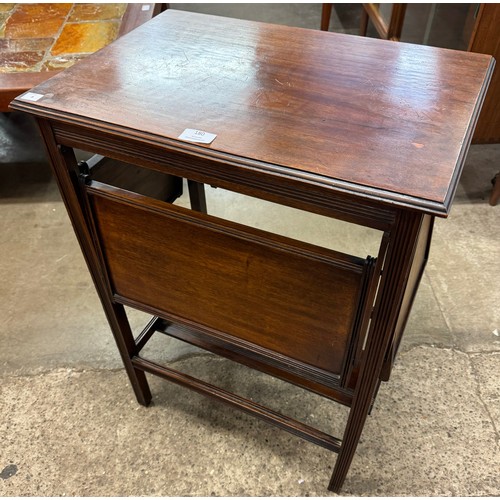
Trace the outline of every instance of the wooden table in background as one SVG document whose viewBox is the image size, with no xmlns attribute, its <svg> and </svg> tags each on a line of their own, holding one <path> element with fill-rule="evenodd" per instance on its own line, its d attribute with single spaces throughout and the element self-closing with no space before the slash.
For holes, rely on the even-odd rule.
<svg viewBox="0 0 500 500">
<path fill-rule="evenodd" d="M 336 492 L 341 488 L 381 381 L 387 379 L 428 255 L 434 217 L 447 217 L 494 64 L 490 56 L 174 11 L 168 11 L 15 100 L 11 108 L 36 116 L 65 202 L 138 401 L 146 406 L 152 398 L 144 372 L 153 373 L 239 408 L 339 454 L 329 487 Z M 251 401 L 147 359 L 140 351 L 155 332 L 166 333 L 351 407 L 346 427 L 341 440 Z M 203 183 L 379 230 L 382 237 L 376 258 L 345 254 L 235 223 L 205 213 Z M 156 195 L 103 181 L 92 162 L 78 166 L 72 147 L 138 166 L 145 172 L 188 179 L 195 210 L 178 207 Z M 155 315 L 142 333 L 134 339 L 125 314 L 124 304 Z M 217 134 L 211 145 L 196 144 L 178 138 L 186 128 Z"/>
<path fill-rule="evenodd" d="M 8 111 L 8 105 L 15 97 L 110 43 L 150 19 L 158 10 L 157 4 L 134 4 L 118 3 L 112 4 L 30 3 L 1 3 L 0 11 L 0 112 Z"/>
</svg>

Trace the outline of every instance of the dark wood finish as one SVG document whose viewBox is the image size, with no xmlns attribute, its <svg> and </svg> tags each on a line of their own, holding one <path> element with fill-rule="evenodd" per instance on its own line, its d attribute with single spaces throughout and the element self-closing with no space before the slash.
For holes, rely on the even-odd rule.
<svg viewBox="0 0 500 500">
<path fill-rule="evenodd" d="M 120 134 L 114 138 L 111 134 L 88 130 L 84 138 L 75 127 L 54 122 L 53 128 L 57 141 L 77 148 L 95 151 L 126 162 L 134 161 L 153 170 L 187 177 L 200 183 L 211 184 L 251 196 L 259 197 L 274 202 L 382 230 L 391 227 L 394 221 L 394 212 L 390 208 L 372 201 L 368 192 L 361 186 L 357 186 L 358 196 L 354 198 L 346 193 L 339 181 L 323 177 L 313 176 L 274 165 L 271 170 L 269 165 L 243 158 L 223 157 L 225 168 L 219 168 L 220 162 L 215 159 L 201 157 L 195 153 L 198 148 L 185 144 L 183 149 L 170 144 L 162 145 L 147 140 L 148 148 L 146 152 L 141 141 Z M 407 204 L 407 198 L 395 194 L 387 194 L 404 206 Z M 335 186 L 340 190 L 334 198 L 328 190 Z M 421 202 L 431 211 L 432 206 Z"/>
<path fill-rule="evenodd" d="M 85 207 L 82 203 L 82 197 L 76 159 L 72 150 L 56 143 L 49 123 L 40 119 L 39 125 L 58 184 L 64 202 L 84 256 L 119 350 L 126 370 L 137 399 L 140 404 L 147 406 L 151 400 L 151 395 L 147 381 L 143 372 L 133 367 L 131 360 L 132 356 L 136 354 L 136 345 L 123 306 L 113 301 L 109 291 L 109 286 L 102 271 L 102 266 L 90 232 Z"/>
<path fill-rule="evenodd" d="M 310 441 L 331 451 L 338 452 L 340 448 L 340 440 L 316 429 L 247 399 L 175 370 L 135 356 L 132 361 L 134 366 L 148 372 L 159 376 L 200 393 L 206 395 L 244 411 L 252 415 L 262 419 L 293 434 Z"/>
<path fill-rule="evenodd" d="M 363 9 L 361 17 L 360 35 L 366 36 L 369 21 L 371 21 L 376 29 L 378 34 L 382 39 L 396 41 L 400 41 L 406 10 L 407 4 L 400 4 L 396 3 L 392 5 L 390 18 L 388 24 L 379 11 L 379 4 L 368 3 L 366 4 L 362 4 Z"/>
<path fill-rule="evenodd" d="M 381 15 L 377 4 L 362 4 L 362 9 L 360 27 L 360 35 L 366 36 L 369 21 L 372 21 L 380 37 L 384 39 L 396 41 L 400 39 L 404 21 L 407 4 L 393 4 L 391 15 L 388 25 Z M 333 4 L 329 3 L 322 3 L 322 9 L 320 29 L 328 32 Z"/>
<path fill-rule="evenodd" d="M 170 326 L 170 323 L 159 317 L 153 316 L 150 321 L 139 335 L 135 338 L 136 349 L 136 353 L 139 354 L 141 350 L 145 347 L 147 343 L 155 332 L 165 330 Z"/>
<path fill-rule="evenodd" d="M 354 37 L 347 35 L 276 26 L 168 10 L 109 46 L 65 71 L 64 78 L 55 78 L 37 87 L 37 93 L 52 95 L 34 103 L 15 100 L 15 107 L 49 117 L 56 113 L 59 122 L 87 127 L 91 130 L 188 150 L 198 157 L 241 163 L 241 158 L 253 159 L 266 171 L 276 172 L 276 166 L 284 166 L 312 179 L 314 183 L 331 182 L 333 192 L 344 192 L 358 198 L 360 191 L 374 199 L 430 211 L 438 215 L 447 214 L 455 189 L 472 128 L 469 116 L 477 116 L 486 88 L 485 83 L 493 69 L 493 60 L 488 56 Z M 210 147 L 189 145 L 177 139 L 185 128 L 195 128 L 219 134 Z M 211 51 L 199 51 L 200 32 Z M 156 41 L 146 51 L 143 47 L 145 39 Z M 76 102 L 72 97 L 75 88 L 79 89 L 80 98 Z M 233 29 L 233 36 L 229 39 L 224 32 Z"/>
<path fill-rule="evenodd" d="M 492 55 L 498 61 L 500 58 L 500 4 L 495 3 L 493 4 L 481 4 L 478 13 L 473 33 L 471 37 L 468 50 L 479 53 Z M 500 71 L 497 69 L 494 74 L 486 98 L 476 129 L 473 139 L 474 143 L 495 143 L 500 142 Z"/>
<path fill-rule="evenodd" d="M 188 187 L 191 205 L 192 209 L 200 212 L 207 213 L 207 207 L 204 186 L 202 183 L 195 182 L 191 180 L 188 180 Z"/>
<path fill-rule="evenodd" d="M 155 199 L 173 202 L 182 195 L 183 187 L 181 178 L 149 170 L 128 163 L 120 162 L 106 157 L 102 157 L 92 168 L 92 178 L 98 181 L 116 186 L 123 189 L 141 194 Z"/>
<path fill-rule="evenodd" d="M 323 31 L 328 31 L 329 27 L 332 9 L 332 4 L 330 3 L 323 3 L 322 6 L 322 11 L 320 29 Z"/>
<path fill-rule="evenodd" d="M 121 23 L 119 33 L 119 37 L 123 36 L 150 20 L 154 16 L 158 14 L 160 11 L 156 3 L 130 3 L 128 6 Z"/>
<path fill-rule="evenodd" d="M 392 9 L 390 21 L 387 32 L 387 39 L 389 40 L 398 41 L 401 37 L 407 5 L 408 4 L 394 4 Z"/>
<path fill-rule="evenodd" d="M 411 258 L 415 242 L 417 241 L 423 215 L 419 213 L 409 212 L 401 212 L 396 223 L 386 254 L 378 257 L 384 259 L 383 272 L 379 290 L 375 304 L 373 318 L 368 334 L 367 343 L 357 382 L 353 400 L 347 423 L 342 440 L 342 444 L 329 485 L 330 490 L 336 492 L 340 491 L 356 449 L 367 416 L 372 404 L 376 389 L 378 385 L 385 354 L 391 342 L 391 335 L 397 323 L 400 312 L 399 305 L 404 297 L 406 286 L 405 278 L 408 274 L 411 267 Z"/>
<path fill-rule="evenodd" d="M 425 269 L 429 254 L 434 222 L 434 217 L 427 215 L 423 217 L 418 237 L 415 241 L 411 257 L 412 264 L 409 273 L 407 277 L 406 290 L 401 302 L 399 317 L 394 332 L 391 336 L 391 344 L 389 345 L 381 375 L 381 380 L 388 381 L 396 355 L 416 294 L 419 285 Z"/>
<path fill-rule="evenodd" d="M 147 404 L 151 397 L 144 372 L 155 374 L 246 411 L 271 423 L 339 453 L 329 487 L 336 492 L 341 488 L 381 380 L 388 377 L 428 253 L 433 217 L 448 213 L 493 67 L 493 60 L 487 56 L 293 28 L 219 18 L 170 10 L 34 90 L 45 97 L 34 103 L 18 97 L 11 107 L 37 116 L 61 191 L 139 403 Z M 143 358 L 140 351 L 157 330 L 280 378 L 351 407 L 342 441 L 226 391 Z M 378 229 L 383 233 L 376 258 L 347 255 L 230 222 L 206 214 L 203 183 Z M 120 186 L 121 166 L 114 164 L 115 175 L 105 179 L 114 186 L 97 181 L 99 170 L 82 166 L 80 175 L 71 148 L 80 148 L 154 172 L 188 179 L 193 210 L 173 206 L 131 186 Z M 134 341 L 125 314 L 124 304 L 156 315 Z M 177 139 L 185 128 L 198 128 L 218 135 L 210 145 L 198 145 Z"/>
<path fill-rule="evenodd" d="M 113 293 L 136 302 L 148 304 L 162 313 L 162 317 L 183 320 L 217 330 L 291 358 L 339 375 L 356 315 L 364 262 L 341 254 L 247 228 L 203 214 L 194 215 L 188 210 L 137 196 L 131 197 L 125 192 L 97 185 L 88 189 L 97 232 L 111 280 Z M 294 331 L 294 341 L 290 342 L 289 331 Z"/>
<path fill-rule="evenodd" d="M 5 112 L 9 111 L 9 103 L 19 95 L 36 86 L 42 82 L 58 73 L 58 71 L 50 71 L 52 72 L 34 73 L 0 73 L 0 112 Z"/>
<path fill-rule="evenodd" d="M 362 37 L 367 35 L 368 25 L 370 19 L 368 14 L 365 8 L 362 8 L 362 9 L 360 17 L 360 26 L 359 33 Z"/>
<path fill-rule="evenodd" d="M 360 336 L 356 337 L 351 344 L 352 353 L 349 364 L 345 368 L 342 381 L 342 386 L 347 389 L 354 390 L 358 380 L 360 368 L 364 358 L 364 352 L 368 336 L 370 322 L 373 314 L 373 309 L 365 308 L 365 314 L 361 319 L 361 323 L 360 327 L 357 331 Z M 368 286 L 363 292 L 363 296 L 365 296 L 365 302 L 369 305 L 374 305 L 379 282 L 383 270 L 383 266 L 390 239 L 390 232 L 385 232 L 382 238 L 376 262 L 370 271 Z"/>
<path fill-rule="evenodd" d="M 165 326 L 157 327 L 157 330 L 169 336 L 186 342 L 203 349 L 271 375 L 311 391 L 347 406 L 351 405 L 353 390 L 344 386 L 339 377 L 333 374 L 305 364 L 254 345 L 240 341 L 236 341 L 233 337 L 204 328 L 169 323 Z M 153 314 L 157 312 L 150 308 L 120 298 L 124 303 Z"/>
<path fill-rule="evenodd" d="M 493 185 L 493 188 L 490 195 L 489 202 L 491 206 L 496 206 L 500 197 L 500 171 L 494 178 L 492 181 Z"/>
</svg>

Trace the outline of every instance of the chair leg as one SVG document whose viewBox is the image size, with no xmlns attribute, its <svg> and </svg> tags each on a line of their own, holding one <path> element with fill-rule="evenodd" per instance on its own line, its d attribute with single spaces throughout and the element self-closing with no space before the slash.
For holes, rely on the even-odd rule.
<svg viewBox="0 0 500 500">
<path fill-rule="evenodd" d="M 493 178 L 492 182 L 493 184 L 493 188 L 490 195 L 489 202 L 491 206 L 496 206 L 500 197 L 500 172 Z"/>
<path fill-rule="evenodd" d="M 323 31 L 328 31 L 330 22 L 332 8 L 332 4 L 330 3 L 323 3 L 322 6 L 321 25 L 320 29 Z"/>
<path fill-rule="evenodd" d="M 363 5 L 362 7 L 361 17 L 360 26 L 360 35 L 362 36 L 366 36 L 368 27 L 369 17 L 369 15 Z"/>
<path fill-rule="evenodd" d="M 205 196 L 204 184 L 194 181 L 188 180 L 188 188 L 190 201 L 192 209 L 203 213 L 207 213 L 206 197 Z"/>
<path fill-rule="evenodd" d="M 388 33 L 387 38 L 394 41 L 399 41 L 401 37 L 405 16 L 407 4 L 394 4 L 392 8 L 391 17 L 388 29 Z"/>
</svg>

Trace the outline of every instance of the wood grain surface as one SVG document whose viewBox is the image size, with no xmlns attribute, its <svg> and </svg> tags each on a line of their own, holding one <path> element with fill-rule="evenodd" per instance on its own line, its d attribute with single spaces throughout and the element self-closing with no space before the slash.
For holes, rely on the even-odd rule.
<svg viewBox="0 0 500 500">
<path fill-rule="evenodd" d="M 493 66 L 492 58 L 485 55 L 309 30 L 169 10 L 34 90 L 45 97 L 36 102 L 14 101 L 13 108 L 96 129 L 103 129 L 142 139 L 146 137 L 198 151 L 210 157 L 228 153 L 234 159 L 250 159 L 308 174 L 319 182 L 323 179 L 337 180 L 343 189 L 355 193 L 362 187 L 380 200 L 395 204 L 392 194 L 397 193 L 406 198 L 404 205 L 426 210 L 422 200 L 435 204 L 434 213 L 447 214 Z M 210 146 L 194 146 L 177 140 L 185 128 L 194 128 L 218 134 Z"/>
<path fill-rule="evenodd" d="M 490 54 L 497 59 L 500 57 L 500 5 L 497 3 L 488 4 L 483 2 L 480 7 L 477 18 L 475 28 L 470 40 L 469 51 L 485 54 Z M 500 142 L 500 72 L 497 68 L 492 79 L 474 136 L 473 141 L 477 143 L 496 143 Z"/>
<path fill-rule="evenodd" d="M 491 56 L 174 11 L 170 10 L 32 90 L 41 96 L 33 102 L 19 96 L 11 107 L 37 116 L 62 194 L 139 403 L 147 405 L 152 397 L 143 371 L 151 372 L 248 412 L 339 453 L 328 489 L 337 492 L 341 489 L 386 366 L 390 365 L 426 260 L 434 215 L 447 215 L 494 66 Z M 98 182 L 79 170 L 72 147 L 88 150 L 116 160 L 191 180 L 190 192 L 197 192 L 192 182 L 204 183 L 383 230 L 377 260 L 358 258 L 206 215 L 201 197 L 191 210 Z M 183 328 L 170 335 L 329 397 L 351 407 L 342 442 L 214 386 L 141 358 L 139 352 L 153 330 L 151 325 L 135 344 L 123 305 L 135 307 Z M 218 134 L 210 145 L 198 145 L 177 139 L 186 127 Z"/>
<path fill-rule="evenodd" d="M 98 237 L 110 276 L 112 292 L 124 297 L 153 307 L 169 319 L 187 320 L 228 334 L 333 373 L 340 373 L 357 312 L 364 260 L 236 224 L 138 195 L 133 197 L 127 192 L 95 182 L 89 192 Z"/>
</svg>

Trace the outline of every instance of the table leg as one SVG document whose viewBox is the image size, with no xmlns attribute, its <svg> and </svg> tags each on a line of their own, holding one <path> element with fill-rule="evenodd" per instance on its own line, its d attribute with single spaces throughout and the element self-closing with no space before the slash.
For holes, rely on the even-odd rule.
<svg viewBox="0 0 500 500">
<path fill-rule="evenodd" d="M 322 5 L 321 24 L 320 29 L 323 31 L 328 31 L 329 27 L 332 9 L 332 4 L 330 3 L 323 3 Z"/>
<path fill-rule="evenodd" d="M 363 353 L 364 359 L 362 363 L 354 394 L 353 400 L 341 446 L 328 489 L 338 493 L 345 479 L 354 454 L 379 381 L 386 351 L 396 326 L 411 267 L 414 252 L 422 224 L 423 215 L 415 212 L 399 212 L 394 228 L 390 231 L 389 242 L 383 267 L 380 288 L 376 301 L 366 348 Z M 378 256 L 383 259 L 385 255 Z"/>
<path fill-rule="evenodd" d="M 38 123 L 45 142 L 52 167 L 64 202 L 100 299 L 116 342 L 127 373 L 137 399 L 140 404 L 147 406 L 151 400 L 151 393 L 144 372 L 132 366 L 131 358 L 136 352 L 136 344 L 123 306 L 114 302 L 111 291 L 105 277 L 105 273 L 101 271 L 101 264 L 99 255 L 94 245 L 88 225 L 88 220 L 85 216 L 85 201 L 79 185 L 79 172 L 76 158 L 72 149 L 57 144 L 50 124 L 44 120 L 39 120 Z"/>
<path fill-rule="evenodd" d="M 191 206 L 192 209 L 199 212 L 207 213 L 207 209 L 205 192 L 203 183 L 195 182 L 197 181 L 188 180 L 188 188 Z"/>
<path fill-rule="evenodd" d="M 360 36 L 366 36 L 368 27 L 369 19 L 368 13 L 367 12 L 364 7 L 363 5 L 362 8 L 360 22 L 360 33 L 359 31 Z"/>
<path fill-rule="evenodd" d="M 493 188 L 490 195 L 489 202 L 491 206 L 496 206 L 500 197 L 500 171 L 494 178 L 492 181 L 493 185 Z"/>
</svg>

